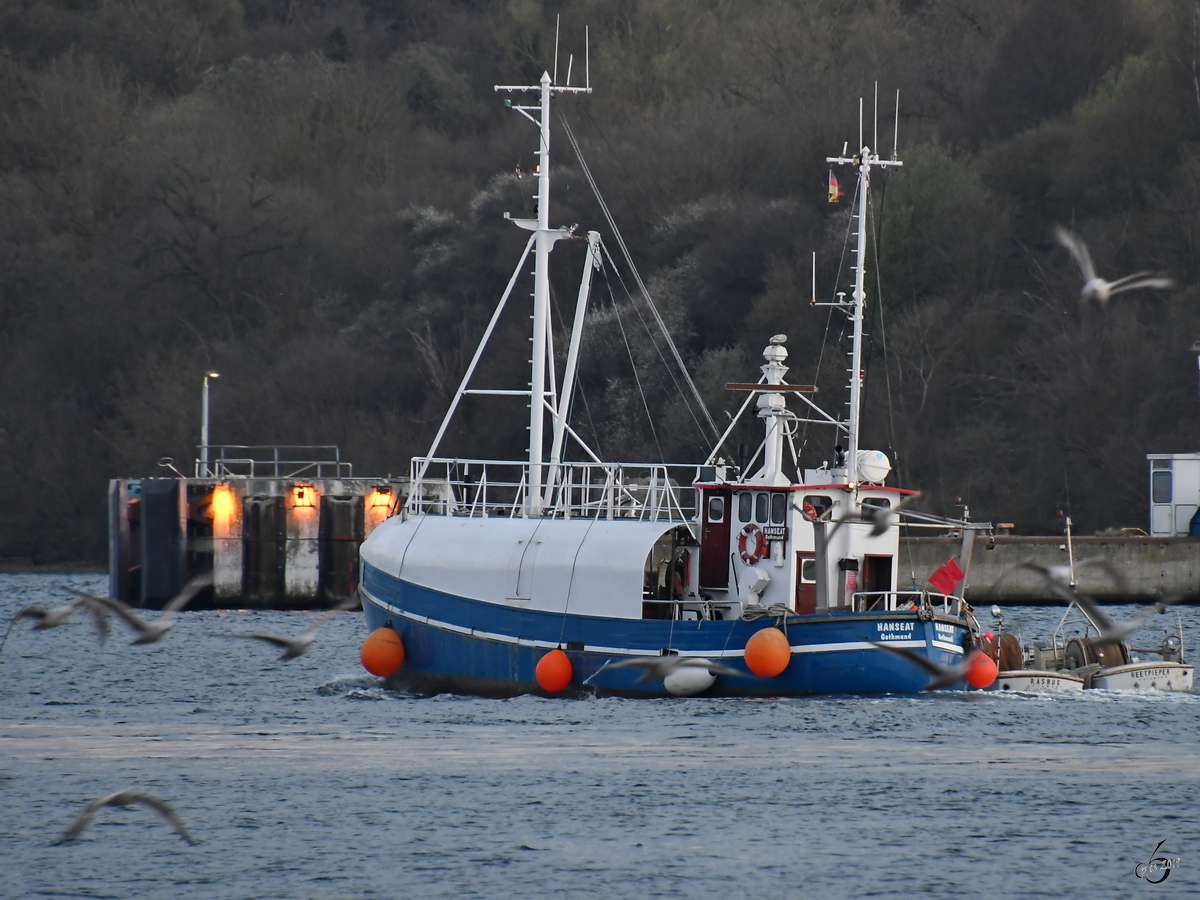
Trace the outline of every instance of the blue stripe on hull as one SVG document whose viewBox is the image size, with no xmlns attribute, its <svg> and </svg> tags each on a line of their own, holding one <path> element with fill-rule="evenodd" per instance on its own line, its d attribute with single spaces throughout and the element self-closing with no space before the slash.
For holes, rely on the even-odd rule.
<svg viewBox="0 0 1200 900">
<path fill-rule="evenodd" d="M 583 644 L 584 650 L 566 649 L 575 671 L 571 688 L 563 693 L 593 693 L 632 696 L 669 696 L 660 680 L 638 685 L 639 669 L 602 669 L 605 663 L 638 655 L 656 655 L 664 648 L 713 659 L 746 673 L 746 677 L 720 676 L 704 696 L 777 696 L 822 693 L 884 693 L 921 691 L 929 677 L 913 663 L 862 642 L 880 639 L 884 631 L 924 644 L 911 648 L 946 666 L 961 662 L 962 654 L 947 647 L 960 645 L 967 628 L 959 621 L 944 616 L 924 622 L 913 613 L 857 614 L 845 613 L 788 617 L 787 634 L 794 651 L 788 667 L 778 676 L 766 680 L 750 674 L 740 653 L 749 638 L 760 629 L 773 626 L 775 620 L 690 621 L 629 620 L 516 609 L 458 597 L 408 583 L 364 564 L 362 583 L 364 610 L 370 630 L 390 623 L 405 641 L 406 660 L 397 681 L 414 689 L 496 695 L 543 692 L 535 682 L 534 667 L 550 647 Z M 842 649 L 823 649 L 833 645 L 851 645 Z"/>
</svg>

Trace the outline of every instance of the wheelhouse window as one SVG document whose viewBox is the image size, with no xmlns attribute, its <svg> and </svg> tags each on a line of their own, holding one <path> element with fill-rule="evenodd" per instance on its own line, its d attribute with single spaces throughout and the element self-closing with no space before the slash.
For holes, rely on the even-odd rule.
<svg viewBox="0 0 1200 900">
<path fill-rule="evenodd" d="M 823 514 L 832 507 L 833 503 L 832 499 L 826 495 L 807 495 L 803 497 L 803 504 L 810 505 L 815 509 L 818 516 Z"/>
<path fill-rule="evenodd" d="M 709 497 L 708 506 L 708 522 L 720 522 L 724 521 L 725 513 L 725 502 L 723 497 L 717 496 Z"/>
<path fill-rule="evenodd" d="M 743 492 L 739 494 L 738 507 L 738 517 L 740 522 L 748 522 L 752 519 L 753 495 L 748 492 Z"/>
<path fill-rule="evenodd" d="M 771 495 L 771 524 L 784 524 L 786 517 L 786 511 L 788 499 L 788 494 L 784 492 L 776 492 Z"/>
<path fill-rule="evenodd" d="M 862 500 L 862 506 L 883 509 L 890 509 L 892 505 L 891 500 L 887 498 L 869 497 Z"/>
<path fill-rule="evenodd" d="M 768 520 L 769 495 L 764 492 L 759 492 L 755 498 L 755 521 L 760 524 L 765 524 Z"/>
</svg>

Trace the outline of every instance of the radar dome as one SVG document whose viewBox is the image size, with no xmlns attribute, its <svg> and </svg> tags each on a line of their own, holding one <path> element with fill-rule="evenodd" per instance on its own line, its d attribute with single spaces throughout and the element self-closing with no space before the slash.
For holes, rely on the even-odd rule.
<svg viewBox="0 0 1200 900">
<path fill-rule="evenodd" d="M 891 471 L 891 465 L 889 459 L 883 452 L 876 450 L 859 450 L 857 454 L 857 467 L 858 479 L 863 482 L 882 483 Z"/>
</svg>

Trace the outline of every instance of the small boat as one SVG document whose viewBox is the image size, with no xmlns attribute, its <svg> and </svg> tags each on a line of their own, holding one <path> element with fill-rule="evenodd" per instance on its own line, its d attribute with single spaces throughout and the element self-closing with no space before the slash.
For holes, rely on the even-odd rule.
<svg viewBox="0 0 1200 900">
<path fill-rule="evenodd" d="M 1096 689 L 1109 690 L 1192 690 L 1195 667 L 1183 659 L 1182 621 L 1177 613 L 1175 630 L 1165 633 L 1157 648 L 1132 648 L 1126 642 L 1097 644 L 1092 632 L 1100 633 L 1099 624 L 1092 621 L 1084 607 L 1071 603 L 1053 633 L 1050 643 L 1038 642 L 1023 649 L 1015 635 L 1003 632 L 999 608 L 994 606 L 991 611 L 1001 631 L 993 649 L 985 639 L 984 648 L 997 662 L 999 672 L 992 689 L 1043 691 Z M 1141 660 L 1133 653 L 1158 655 L 1160 660 Z"/>
<path fill-rule="evenodd" d="M 591 89 L 558 85 L 545 73 L 537 86 L 497 86 L 540 131 L 536 219 L 512 219 L 532 235 L 428 452 L 412 460 L 410 493 L 400 512 L 377 527 L 361 547 L 360 595 L 370 629 L 392 628 L 403 642 L 403 662 L 394 683 L 413 690 L 491 695 L 788 696 L 821 693 L 919 692 L 931 679 L 914 661 L 880 649 L 882 643 L 912 651 L 939 666 L 958 666 L 977 643 L 978 624 L 958 591 L 897 590 L 899 514 L 961 532 L 966 569 L 975 531 L 989 527 L 900 510 L 915 493 L 887 483 L 891 465 L 884 453 L 859 447 L 867 201 L 872 171 L 902 165 L 867 147 L 827 160 L 857 173 L 857 210 L 848 227 L 857 237 L 853 292 L 825 305 L 846 316 L 850 331 L 848 413 L 830 415 L 810 399 L 816 388 L 786 382 L 786 335 L 770 338 L 757 380 L 725 386 L 746 395 L 738 415 L 703 460 L 692 464 L 603 462 L 569 422 L 593 271 L 614 261 L 598 234 L 550 227 L 550 98 Z M 528 406 L 528 459 L 506 460 L 436 455 L 461 400 L 471 395 Z M 530 382 L 519 388 L 475 385 L 476 366 L 531 251 L 534 259 Z M 556 242 L 586 242 L 586 256 L 561 376 L 553 349 L 547 267 Z M 723 444 L 751 402 L 766 433 L 744 472 L 723 460 Z M 832 464 L 803 470 L 791 438 L 800 421 L 831 429 Z M 626 265 L 632 260 L 609 217 Z M 579 156 L 603 210 L 607 208 Z"/>
</svg>

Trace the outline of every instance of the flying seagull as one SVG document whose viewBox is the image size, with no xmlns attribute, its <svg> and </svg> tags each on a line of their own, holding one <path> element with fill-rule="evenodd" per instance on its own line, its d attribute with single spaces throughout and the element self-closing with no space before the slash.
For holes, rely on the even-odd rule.
<svg viewBox="0 0 1200 900">
<path fill-rule="evenodd" d="M 1043 565 L 1033 560 L 1028 560 L 1004 570 L 997 583 L 1014 571 L 1026 568 L 1038 574 L 1049 584 L 1068 591 L 1075 586 L 1072 581 L 1072 568 L 1069 564 Z M 1123 575 L 1107 560 L 1101 557 L 1091 557 L 1074 562 L 1074 570 L 1087 567 L 1098 567 L 1107 573 L 1118 588 L 1125 590 L 1127 585 Z"/>
<path fill-rule="evenodd" d="M 264 641 L 283 648 L 283 652 L 279 658 L 285 660 L 296 658 L 305 654 L 311 650 L 318 632 L 338 612 L 356 608 L 360 602 L 356 591 L 348 599 L 319 618 L 306 630 L 297 637 L 289 637 L 267 633 L 255 633 L 237 634 L 217 633 L 212 636 L 227 638 L 255 639 Z"/>
<path fill-rule="evenodd" d="M 975 655 L 981 651 L 974 650 L 959 664 L 949 667 L 941 665 L 911 649 L 868 640 L 867 642 L 876 647 L 913 662 L 931 675 L 931 681 L 921 690 L 929 691 L 957 684 L 965 678 Z"/>
<path fill-rule="evenodd" d="M 747 673 L 738 670 L 726 665 L 701 658 L 685 657 L 677 655 L 631 658 L 615 662 L 607 662 L 601 669 L 616 668 L 641 668 L 646 669 L 635 683 L 640 684 L 665 678 L 682 668 L 703 668 L 713 675 L 721 675 L 747 677 Z"/>
<path fill-rule="evenodd" d="M 1113 294 L 1140 288 L 1157 288 L 1168 289 L 1174 286 L 1174 281 L 1164 274 L 1145 271 L 1110 282 L 1098 277 L 1086 245 L 1075 233 L 1056 225 L 1055 230 L 1055 237 L 1071 254 L 1082 271 L 1085 283 L 1081 291 L 1081 300 L 1085 302 L 1093 300 L 1105 305 Z"/>
<path fill-rule="evenodd" d="M 1101 647 L 1122 642 L 1142 625 L 1147 617 L 1156 613 L 1162 614 L 1167 607 L 1185 599 L 1183 594 L 1166 597 L 1140 611 L 1133 619 L 1118 621 L 1113 619 L 1103 611 L 1093 598 L 1082 594 L 1071 594 L 1070 597 L 1099 631 L 1099 636 L 1089 639 L 1093 647 Z"/>
<path fill-rule="evenodd" d="M 879 537 L 899 521 L 899 511 L 918 497 L 919 492 L 905 496 L 893 506 L 888 507 L 865 504 L 850 509 L 834 521 L 833 526 L 826 535 L 827 540 L 845 523 L 871 525 L 870 537 Z M 803 510 L 804 514 L 812 520 L 813 514 L 808 510 Z"/>
<path fill-rule="evenodd" d="M 79 590 L 69 589 L 76 595 L 89 598 L 100 603 L 123 619 L 130 628 L 138 634 L 131 643 L 136 645 L 154 643 L 164 638 L 173 626 L 176 614 L 204 588 L 212 583 L 211 573 L 206 572 L 191 579 L 183 588 L 164 608 L 160 616 L 152 621 L 147 621 L 138 615 L 126 604 L 118 600 L 100 597 Z"/>
<path fill-rule="evenodd" d="M 97 811 L 106 806 L 125 807 L 140 804 L 150 808 L 165 820 L 179 836 L 189 844 L 197 843 L 190 835 L 175 812 L 165 801 L 141 790 L 129 789 L 90 801 L 54 843 L 58 844 L 74 840 L 89 824 Z"/>
<path fill-rule="evenodd" d="M 1 651 L 10 633 L 18 621 L 23 618 L 39 619 L 33 630 L 45 630 L 61 626 L 67 622 L 74 611 L 80 607 L 85 607 L 92 614 L 94 626 L 102 644 L 106 641 L 109 629 L 107 616 L 109 611 L 89 595 L 79 597 L 62 606 L 50 609 L 46 609 L 33 605 L 28 605 L 19 610 L 10 621 L 8 628 L 0 642 Z"/>
</svg>

